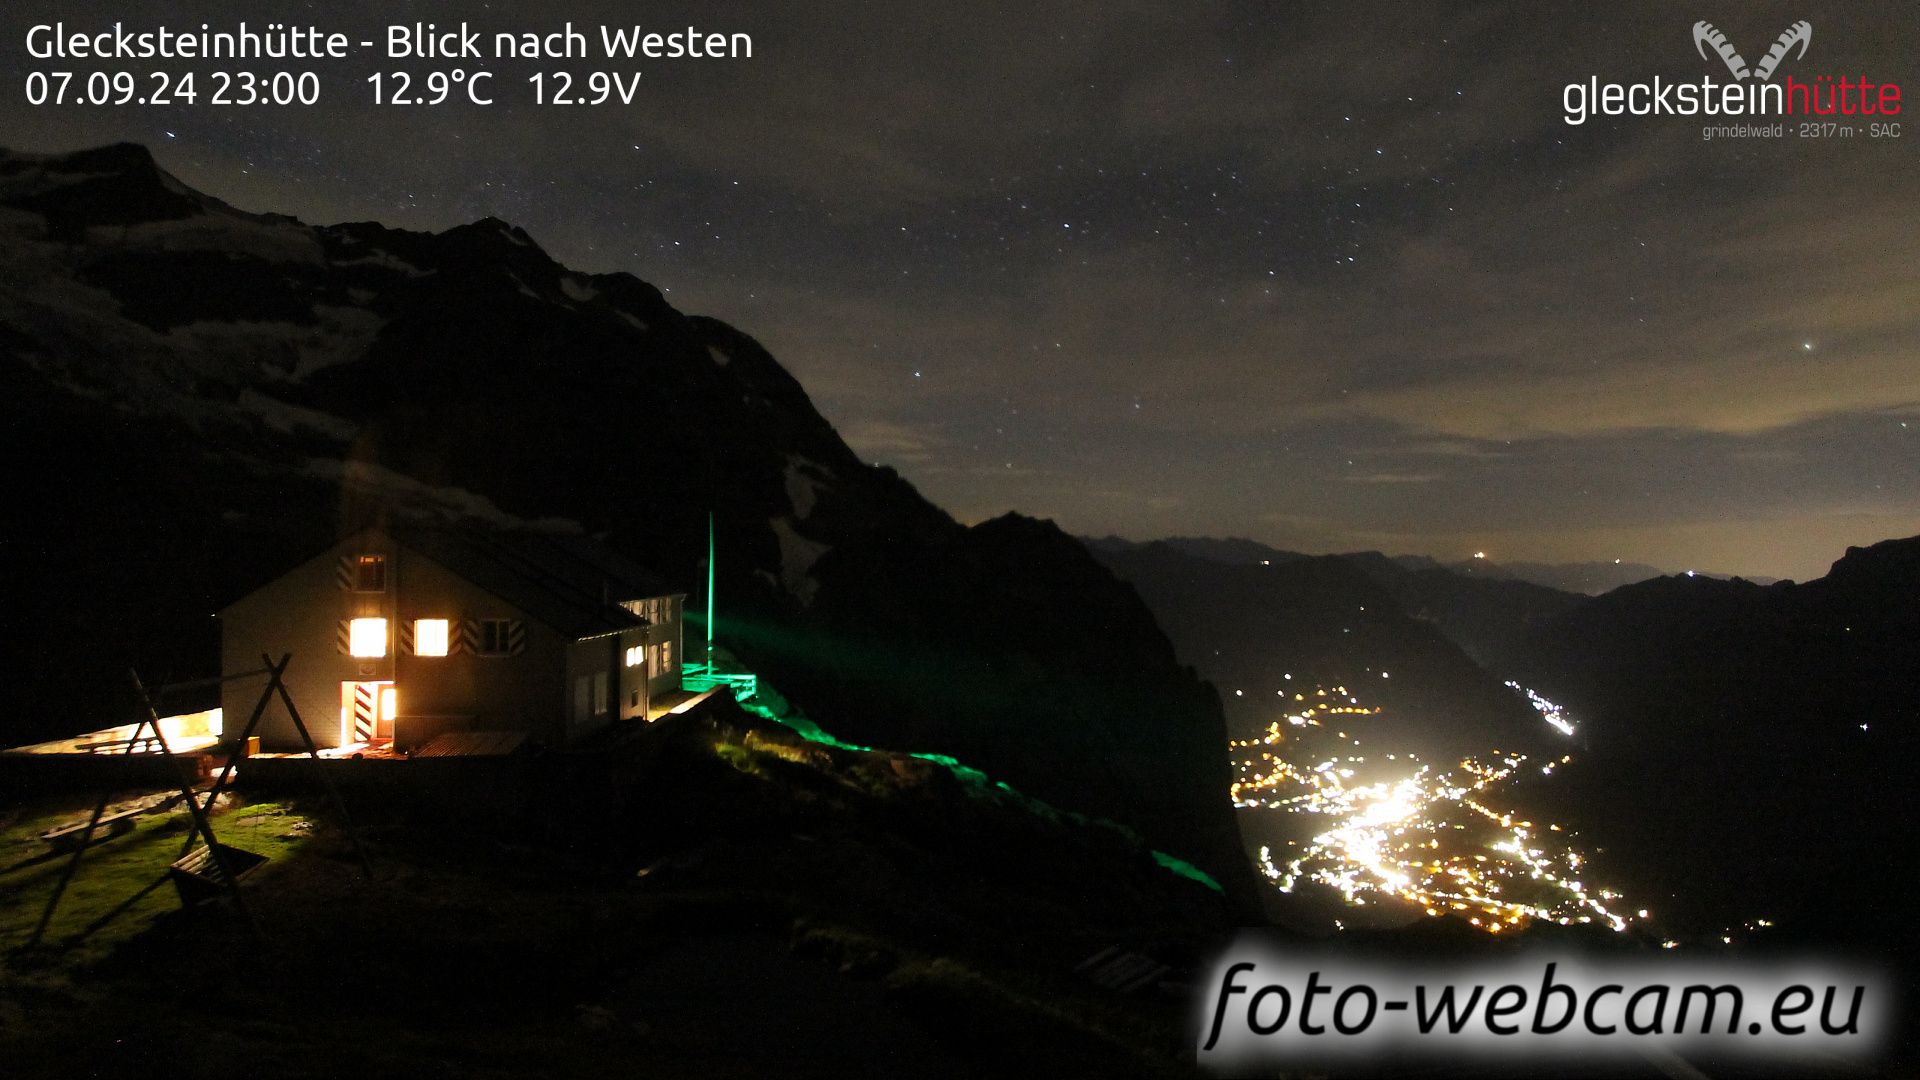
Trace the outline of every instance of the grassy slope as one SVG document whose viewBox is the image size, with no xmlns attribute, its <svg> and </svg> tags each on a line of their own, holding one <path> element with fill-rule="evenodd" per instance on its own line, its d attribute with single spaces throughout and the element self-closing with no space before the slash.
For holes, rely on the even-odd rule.
<svg viewBox="0 0 1920 1080">
<path fill-rule="evenodd" d="M 573 1075 L 642 1069 L 650 1075 L 966 1075 L 1020 1065 L 1054 1075 L 1181 1072 L 1183 1000 L 1112 996 L 1070 974 L 1073 963 L 1108 944 L 1189 950 L 1218 924 L 1217 894 L 1167 872 L 1122 839 L 969 790 L 938 765 L 818 746 L 748 722 L 686 724 L 644 747 L 644 780 L 589 833 L 570 815 L 511 836 L 452 831 L 405 806 L 355 805 L 379 872 L 365 882 L 337 832 L 304 804 L 264 804 L 229 810 L 216 819 L 224 840 L 275 858 L 249 880 L 249 900 L 268 938 L 258 947 L 237 921 L 214 910 L 182 914 L 164 885 L 71 948 L 9 956 L 0 972 L 0 1054 L 15 1075 L 131 1075 L 186 1071 L 203 1075 Z M 154 879 L 179 849 L 182 826 L 158 819 L 91 852 L 50 939 L 61 942 Z M 30 929 L 59 866 L 49 860 L 0 873 L 0 947 L 12 949 Z M 17 814 L 0 835 L 10 866 L 32 850 L 54 807 Z"/>
</svg>

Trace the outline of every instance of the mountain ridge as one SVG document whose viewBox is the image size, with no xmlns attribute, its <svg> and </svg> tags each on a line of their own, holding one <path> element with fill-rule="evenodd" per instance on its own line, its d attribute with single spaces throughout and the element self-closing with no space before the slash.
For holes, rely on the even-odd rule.
<svg viewBox="0 0 1920 1080">
<path fill-rule="evenodd" d="M 428 235 L 361 223 L 311 227 L 287 216 L 244 213 L 177 183 L 143 149 L 119 146 L 65 155 L 0 154 L 0 357 L 18 417 L 4 435 L 5 450 L 29 465 L 20 493 L 43 512 L 7 539 L 45 571 L 23 594 L 22 654 L 33 660 L 20 700 L 37 704 L 14 728 L 126 707 L 116 688 L 129 661 L 165 675 L 210 674 L 211 611 L 344 526 L 396 514 L 585 530 L 680 581 L 702 581 L 708 513 L 717 525 L 721 641 L 836 735 L 865 744 L 951 754 L 1043 799 L 1119 821 L 1244 893 L 1249 883 L 1228 804 L 1223 721 L 1213 692 L 1181 665 L 1143 605 L 1057 526 L 1021 517 L 962 527 L 891 469 L 862 464 L 810 403 L 803 387 L 748 334 L 715 320 L 682 314 L 632 274 L 579 274 L 550 259 L 525 232 L 492 218 Z M 1049 634 L 1011 633 L 1026 593 L 1050 597 L 1027 617 Z M 1034 573 L 1035 565 L 1076 583 L 1077 599 Z"/>
<path fill-rule="evenodd" d="M 1553 563 L 1535 561 L 1497 562 L 1479 557 L 1448 562 L 1426 555 L 1387 555 L 1377 550 L 1331 553 L 1344 558 L 1384 560 L 1410 570 L 1443 569 L 1465 576 L 1491 580 L 1513 580 L 1566 592 L 1595 595 L 1626 584 L 1681 573 L 1725 579 L 1740 578 L 1768 585 L 1782 578 L 1691 570 L 1673 571 L 1642 563 L 1594 561 Z M 1173 537 L 1144 541 L 1129 540 L 1111 534 L 1103 537 L 1082 537 L 1089 546 L 1101 551 L 1117 551 L 1148 543 L 1163 542 L 1198 556 L 1231 563 L 1278 564 L 1316 556 L 1279 548 L 1245 538 Z"/>
</svg>

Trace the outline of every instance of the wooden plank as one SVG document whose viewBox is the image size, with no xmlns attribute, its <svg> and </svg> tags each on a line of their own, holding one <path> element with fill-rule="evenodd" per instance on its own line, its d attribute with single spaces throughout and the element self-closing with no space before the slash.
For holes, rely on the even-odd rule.
<svg viewBox="0 0 1920 1080">
<path fill-rule="evenodd" d="M 172 864 L 168 873 L 184 906 L 189 907 L 217 899 L 224 894 L 238 895 L 238 881 L 267 861 L 265 856 L 226 845 L 213 844 L 198 847 Z"/>
</svg>

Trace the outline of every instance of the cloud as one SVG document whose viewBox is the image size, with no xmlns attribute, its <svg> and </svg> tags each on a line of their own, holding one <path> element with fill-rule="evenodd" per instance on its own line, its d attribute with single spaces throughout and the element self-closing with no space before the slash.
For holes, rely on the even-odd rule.
<svg viewBox="0 0 1920 1080">
<path fill-rule="evenodd" d="M 926 434 L 902 424 L 876 419 L 860 419 L 841 427 L 841 436 L 862 460 L 909 464 L 927 461 L 932 455 L 936 441 Z"/>
<path fill-rule="evenodd" d="M 1343 477 L 1345 482 L 1352 483 L 1397 485 L 1402 484 L 1428 484 L 1443 478 L 1437 473 L 1366 473 Z"/>
</svg>

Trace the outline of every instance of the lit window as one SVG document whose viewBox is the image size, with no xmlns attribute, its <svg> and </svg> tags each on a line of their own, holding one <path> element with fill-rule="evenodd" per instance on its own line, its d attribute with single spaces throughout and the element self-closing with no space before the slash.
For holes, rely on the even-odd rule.
<svg viewBox="0 0 1920 1080">
<path fill-rule="evenodd" d="M 397 714 L 397 693 L 395 688 L 387 685 L 380 690 L 380 716 L 383 721 L 393 721 Z"/>
<path fill-rule="evenodd" d="M 631 668 L 642 664 L 644 650 L 639 645 L 625 650 L 624 657 L 624 666 Z"/>
<path fill-rule="evenodd" d="M 383 618 L 355 618 L 349 622 L 349 654 L 356 658 L 381 658 L 387 655 L 387 620 Z"/>
<path fill-rule="evenodd" d="M 414 622 L 414 655 L 428 657 L 443 657 L 448 655 L 450 625 L 448 619 L 419 619 Z"/>
<path fill-rule="evenodd" d="M 364 592 L 385 592 L 386 579 L 384 555 L 361 555 L 356 558 L 354 568 L 354 590 Z"/>
</svg>

